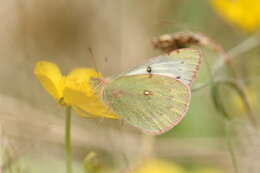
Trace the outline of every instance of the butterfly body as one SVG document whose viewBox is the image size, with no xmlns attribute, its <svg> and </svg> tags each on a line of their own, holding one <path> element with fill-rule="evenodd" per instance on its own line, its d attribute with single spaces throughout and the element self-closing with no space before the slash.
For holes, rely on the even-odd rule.
<svg viewBox="0 0 260 173">
<path fill-rule="evenodd" d="M 161 134 L 178 124 L 187 112 L 189 106 L 191 95 L 190 84 L 195 77 L 201 61 L 200 51 L 193 49 L 180 49 L 171 53 L 154 58 L 142 65 L 137 66 L 127 71 L 120 74 L 104 80 L 106 82 L 100 82 L 98 89 L 102 101 L 112 112 L 118 115 L 123 119 L 127 121 L 128 123 L 149 134 Z"/>
</svg>

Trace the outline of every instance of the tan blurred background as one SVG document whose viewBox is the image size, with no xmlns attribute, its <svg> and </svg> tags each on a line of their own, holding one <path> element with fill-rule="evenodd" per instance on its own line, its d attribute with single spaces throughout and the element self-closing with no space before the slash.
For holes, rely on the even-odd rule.
<svg viewBox="0 0 260 173">
<path fill-rule="evenodd" d="M 5 139 L 12 147 L 12 154 L 15 161 L 28 155 L 36 156 L 43 155 L 48 158 L 58 158 L 63 159 L 63 108 L 58 106 L 52 98 L 43 90 L 33 74 L 33 69 L 36 62 L 40 60 L 47 60 L 56 63 L 62 70 L 64 74 L 77 67 L 91 67 L 101 72 L 106 76 L 117 73 L 143 61 L 148 58 L 160 54 L 152 48 L 151 39 L 163 33 L 172 33 L 176 31 L 193 31 L 205 33 L 220 43 L 228 50 L 246 38 L 247 34 L 224 22 L 213 10 L 207 0 L 196 1 L 188 0 L 179 1 L 165 0 L 161 1 L 155 0 L 134 0 L 130 1 L 122 0 L 111 1 L 105 0 L 80 0 L 70 1 L 60 0 L 56 1 L 46 0 L 12 0 L 2 1 L 0 8 L 0 61 L 0 125 L 3 132 L 1 140 Z M 178 160 L 181 164 L 190 161 L 230 168 L 230 159 L 226 151 L 225 140 L 223 136 L 223 122 L 215 110 L 210 98 L 208 89 L 194 93 L 191 105 L 191 110 L 181 125 L 164 136 L 154 139 L 141 134 L 121 121 L 83 119 L 76 116 L 73 117 L 73 141 L 75 162 L 80 162 L 89 151 L 99 151 L 115 162 L 118 167 L 126 167 L 133 160 L 139 160 L 147 155 L 157 155 Z M 241 59 L 237 66 L 242 66 L 240 70 L 246 75 L 251 72 L 257 75 L 258 61 L 253 58 L 250 68 L 240 65 L 245 62 Z M 89 52 L 89 47 L 93 51 L 94 59 Z M 200 81 L 208 76 L 202 74 Z M 212 51 L 204 54 L 212 56 Z M 258 56 L 257 51 L 253 54 Z"/>
</svg>

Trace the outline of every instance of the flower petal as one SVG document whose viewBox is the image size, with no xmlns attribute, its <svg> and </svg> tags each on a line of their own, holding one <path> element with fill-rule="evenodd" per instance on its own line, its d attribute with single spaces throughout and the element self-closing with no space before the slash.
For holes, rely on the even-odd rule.
<svg viewBox="0 0 260 173">
<path fill-rule="evenodd" d="M 70 80 L 72 80 L 78 82 L 78 83 L 83 82 L 85 83 L 86 81 L 87 83 L 91 80 L 89 79 L 96 78 L 101 78 L 103 77 L 101 73 L 96 72 L 94 69 L 88 68 L 77 68 L 75 69 L 68 74 L 67 78 Z"/>
<path fill-rule="evenodd" d="M 87 117 L 91 116 L 92 117 L 101 117 L 117 119 L 119 117 L 118 116 L 111 112 L 98 98 L 95 94 L 91 96 L 90 95 L 86 95 L 85 92 L 83 92 L 79 90 L 75 90 L 71 88 L 66 87 L 64 90 L 64 96 L 65 102 L 71 104 L 74 108 L 74 109 L 80 116 Z"/>
<path fill-rule="evenodd" d="M 34 73 L 37 78 L 40 82 L 43 87 L 57 100 L 63 97 L 62 95 L 62 91 L 64 87 L 63 78 L 61 73 L 59 69 L 55 64 L 45 61 L 41 61 L 37 63 L 34 70 Z"/>
<path fill-rule="evenodd" d="M 133 170 L 134 173 L 185 173 L 186 171 L 180 166 L 174 163 L 161 159 L 154 159 L 150 158 L 152 159 L 147 159 L 144 163 L 139 165 L 136 169 Z"/>
<path fill-rule="evenodd" d="M 86 95 L 86 96 L 90 96 L 94 94 L 95 92 L 92 88 L 91 83 L 90 85 L 90 80 L 94 78 L 102 78 L 102 75 L 94 70 L 89 68 L 78 68 L 69 73 L 69 74 L 66 79 L 66 86 L 74 90 L 80 91 Z"/>
</svg>

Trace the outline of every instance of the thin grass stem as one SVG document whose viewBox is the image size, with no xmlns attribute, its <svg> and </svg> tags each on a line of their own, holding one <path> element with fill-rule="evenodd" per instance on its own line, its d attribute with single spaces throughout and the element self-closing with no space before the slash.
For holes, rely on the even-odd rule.
<svg viewBox="0 0 260 173">
<path fill-rule="evenodd" d="M 65 145 L 66 161 L 66 172 L 68 173 L 72 173 L 72 159 L 71 155 L 72 151 L 71 144 L 71 107 L 69 106 L 65 108 L 65 117 L 66 115 L 65 120 Z"/>
<path fill-rule="evenodd" d="M 229 120 L 225 120 L 225 133 L 226 141 L 228 149 L 228 151 L 230 155 L 232 163 L 235 173 L 240 173 L 236 157 L 235 150 L 232 144 L 232 141 L 230 131 L 230 125 L 228 121 Z"/>
</svg>

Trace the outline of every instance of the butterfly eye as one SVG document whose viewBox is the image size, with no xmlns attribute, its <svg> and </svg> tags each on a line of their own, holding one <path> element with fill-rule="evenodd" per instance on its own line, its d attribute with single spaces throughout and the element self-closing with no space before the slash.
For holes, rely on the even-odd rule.
<svg viewBox="0 0 260 173">
<path fill-rule="evenodd" d="M 152 92 L 148 90 L 144 90 L 144 93 L 143 93 L 145 96 L 152 95 Z"/>
<path fill-rule="evenodd" d="M 146 70 L 149 74 L 150 73 L 152 72 L 152 69 L 149 65 Z"/>
<path fill-rule="evenodd" d="M 178 76 L 177 75 L 176 79 L 180 79 L 182 77 Z"/>
</svg>

